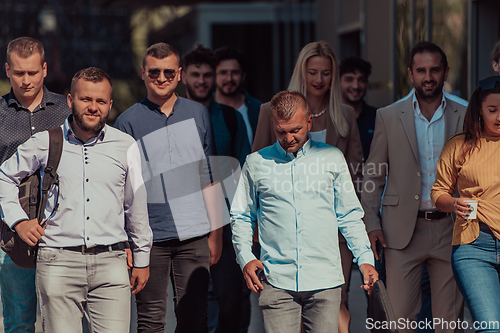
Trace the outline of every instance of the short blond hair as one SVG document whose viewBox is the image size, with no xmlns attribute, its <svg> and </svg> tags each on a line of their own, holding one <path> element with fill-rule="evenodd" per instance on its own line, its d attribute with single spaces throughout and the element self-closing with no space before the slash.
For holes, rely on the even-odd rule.
<svg viewBox="0 0 500 333">
<path fill-rule="evenodd" d="M 94 83 L 98 83 L 107 80 L 110 85 L 112 90 L 112 84 L 110 76 L 103 70 L 99 68 L 93 67 L 88 67 L 77 72 L 73 77 L 71 82 L 70 91 L 71 95 L 75 95 L 75 89 L 76 85 L 80 79 Z"/>
<path fill-rule="evenodd" d="M 307 103 L 305 96 L 301 93 L 297 91 L 286 90 L 278 93 L 271 99 L 271 108 L 274 116 L 276 116 L 281 120 L 287 121 L 291 119 L 295 114 L 298 108 L 301 106 L 308 116 L 309 114 Z"/>
<path fill-rule="evenodd" d="M 45 53 L 44 48 L 41 42 L 36 39 L 29 37 L 20 37 L 13 40 L 8 44 L 7 49 L 6 59 L 8 64 L 11 65 L 11 54 L 14 52 L 19 56 L 24 59 L 25 59 L 31 56 L 35 53 L 39 53 L 40 55 L 42 66 L 45 61 Z"/>
</svg>

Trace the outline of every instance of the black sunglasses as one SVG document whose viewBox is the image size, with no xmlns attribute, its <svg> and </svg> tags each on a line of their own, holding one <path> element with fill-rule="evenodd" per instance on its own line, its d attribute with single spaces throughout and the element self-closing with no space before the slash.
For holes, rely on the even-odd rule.
<svg viewBox="0 0 500 333">
<path fill-rule="evenodd" d="M 500 76 L 493 76 L 495 77 L 490 77 L 486 79 L 479 81 L 479 85 L 481 89 L 481 90 L 486 91 L 484 90 L 489 90 L 494 88 L 497 82 L 499 82 L 500 84 Z"/>
<path fill-rule="evenodd" d="M 164 69 L 163 72 L 166 79 L 170 81 L 173 80 L 178 72 L 178 70 L 168 69 Z M 152 79 L 157 79 L 159 78 L 162 71 L 162 70 L 157 68 L 153 68 L 148 70 L 148 76 Z"/>
</svg>

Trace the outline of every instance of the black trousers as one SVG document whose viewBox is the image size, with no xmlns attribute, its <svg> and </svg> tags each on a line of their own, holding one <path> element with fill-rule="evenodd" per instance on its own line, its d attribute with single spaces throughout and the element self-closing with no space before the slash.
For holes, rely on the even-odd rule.
<svg viewBox="0 0 500 333">
<path fill-rule="evenodd" d="M 207 333 L 207 300 L 209 273 L 210 251 L 208 245 L 208 236 L 203 236 L 183 241 L 175 240 L 153 243 L 150 258 L 150 277 L 144 289 L 136 295 L 138 322 L 137 332 L 163 332 L 166 324 L 167 298 L 167 291 L 169 280 L 171 278 L 174 294 L 174 308 L 177 321 L 176 333 Z"/>
</svg>

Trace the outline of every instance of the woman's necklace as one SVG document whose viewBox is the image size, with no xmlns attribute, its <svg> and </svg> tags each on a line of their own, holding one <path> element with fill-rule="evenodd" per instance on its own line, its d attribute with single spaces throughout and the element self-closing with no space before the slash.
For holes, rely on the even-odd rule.
<svg viewBox="0 0 500 333">
<path fill-rule="evenodd" d="M 316 114 L 311 114 L 311 116 L 316 118 L 321 116 L 326 112 L 326 108 L 324 109 L 320 112 Z"/>
</svg>

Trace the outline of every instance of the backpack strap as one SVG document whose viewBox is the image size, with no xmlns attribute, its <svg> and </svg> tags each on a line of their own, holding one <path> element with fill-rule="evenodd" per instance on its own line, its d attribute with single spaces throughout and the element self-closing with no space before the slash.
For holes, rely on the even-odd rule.
<svg viewBox="0 0 500 333">
<path fill-rule="evenodd" d="M 237 135 L 238 129 L 238 121 L 236 112 L 238 112 L 238 111 L 231 107 L 223 104 L 220 104 L 224 119 L 227 128 L 231 136 L 231 141 L 232 145 L 233 145 Z"/>
<path fill-rule="evenodd" d="M 57 170 L 60 160 L 62 154 L 63 142 L 63 133 L 61 127 L 55 127 L 48 130 L 49 136 L 49 154 L 47 164 L 44 170 L 44 175 L 41 184 L 41 195 L 39 203 L 38 216 L 37 216 L 39 224 L 42 224 L 43 216 L 47 202 L 48 198 L 48 192 L 54 183 L 58 182 Z"/>
</svg>

